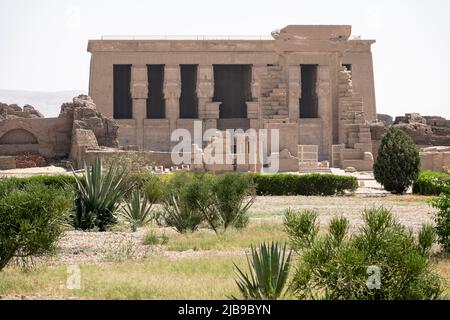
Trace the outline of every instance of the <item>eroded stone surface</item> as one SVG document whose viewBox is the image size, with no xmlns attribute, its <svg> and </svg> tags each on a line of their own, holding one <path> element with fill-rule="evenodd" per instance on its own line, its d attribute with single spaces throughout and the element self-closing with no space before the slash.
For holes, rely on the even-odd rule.
<svg viewBox="0 0 450 320">
<path fill-rule="evenodd" d="M 27 104 L 27 105 L 22 106 L 24 107 L 22 108 L 16 104 L 10 104 L 10 105 L 3 103 L 0 102 L 0 120 L 10 119 L 23 118 L 44 118 L 44 116 L 37 110 L 32 106 Z"/>
</svg>

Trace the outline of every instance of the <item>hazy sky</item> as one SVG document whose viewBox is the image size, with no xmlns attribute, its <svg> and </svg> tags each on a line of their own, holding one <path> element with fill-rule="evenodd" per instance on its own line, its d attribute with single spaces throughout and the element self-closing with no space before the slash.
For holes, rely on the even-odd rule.
<svg viewBox="0 0 450 320">
<path fill-rule="evenodd" d="M 90 55 L 86 51 L 88 39 L 98 39 L 103 35 L 122 35 L 126 34 L 145 35 L 269 35 L 271 31 L 292 24 L 353 24 L 353 35 L 360 35 L 365 39 L 377 39 L 373 47 L 377 104 L 378 112 L 400 115 L 406 112 L 417 112 L 450 117 L 450 2 L 446 0 L 409 1 L 323 0 L 269 0 L 248 1 L 240 0 L 201 1 L 141 0 L 75 0 L 69 1 L 53 0 L 0 0 L 0 89 L 52 91 L 79 89 L 87 91 Z"/>
</svg>

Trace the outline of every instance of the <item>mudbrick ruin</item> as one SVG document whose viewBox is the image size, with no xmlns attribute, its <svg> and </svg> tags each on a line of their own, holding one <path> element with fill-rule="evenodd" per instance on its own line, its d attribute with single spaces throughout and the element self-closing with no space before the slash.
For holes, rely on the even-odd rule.
<svg viewBox="0 0 450 320">
<path fill-rule="evenodd" d="M 88 50 L 91 54 L 89 96 L 79 96 L 61 106 L 60 115 L 56 118 L 44 118 L 34 107 L 0 104 L 0 169 L 43 165 L 47 160 L 58 159 L 68 160 L 77 168 L 97 157 L 107 157 L 121 153 L 140 151 L 156 166 L 173 167 L 171 152 L 176 142 L 170 140 L 174 129 L 184 129 L 193 135 L 195 124 L 200 122 L 203 130 L 214 128 L 219 132 L 214 141 L 206 142 L 201 146 L 193 144 L 189 153 L 202 152 L 200 147 L 213 143 L 222 144 L 226 129 L 242 129 L 267 130 L 269 138 L 273 129 L 278 129 L 280 136 L 279 150 L 275 151 L 282 172 L 329 171 L 331 167 L 371 171 L 381 138 L 388 126 L 393 125 L 409 134 L 421 150 L 423 167 L 431 169 L 450 167 L 450 121 L 439 117 L 424 117 L 413 113 L 394 119 L 387 115 L 377 115 L 376 109 L 371 45 L 376 41 L 351 37 L 351 26 L 313 26 L 291 25 L 272 33 L 272 40 L 150 40 L 121 39 L 88 41 Z M 193 170 L 230 171 L 259 171 L 263 163 L 241 165 L 229 164 L 192 166 Z"/>
</svg>

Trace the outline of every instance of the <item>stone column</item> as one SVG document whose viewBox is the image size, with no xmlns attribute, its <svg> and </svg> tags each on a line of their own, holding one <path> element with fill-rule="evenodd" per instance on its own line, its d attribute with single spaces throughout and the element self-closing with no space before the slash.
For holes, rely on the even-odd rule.
<svg viewBox="0 0 450 320">
<path fill-rule="evenodd" d="M 133 65 L 131 71 L 131 85 L 132 107 L 132 111 L 133 119 L 135 119 L 136 125 L 136 143 L 142 151 L 144 148 L 144 119 L 146 118 L 147 108 L 148 89 L 147 66 L 145 65 Z"/>
<path fill-rule="evenodd" d="M 212 102 L 214 94 L 214 71 L 212 65 L 198 65 L 197 82 L 198 111 L 199 119 L 203 119 L 203 129 L 206 130 L 210 128 L 217 128 L 217 120 L 219 117 L 219 108 L 220 102 Z"/>
<path fill-rule="evenodd" d="M 322 121 L 322 129 L 323 133 L 321 150 L 319 151 L 319 155 L 321 155 L 321 158 L 329 160 L 329 150 L 332 143 L 332 101 L 331 82 L 330 67 L 327 65 L 319 65 L 317 72 L 317 82 L 316 87 L 318 99 L 318 113 L 319 117 Z"/>
<path fill-rule="evenodd" d="M 262 113 L 260 100 L 262 83 L 262 78 L 266 72 L 268 66 L 264 65 L 252 65 L 252 78 L 251 83 L 252 101 L 247 103 L 247 116 L 250 120 L 250 127 L 256 129 L 263 128 L 262 117 Z"/>
<path fill-rule="evenodd" d="M 211 102 L 214 95 L 214 73 L 212 65 L 199 65 L 197 75 L 197 86 L 198 108 L 198 114 L 200 119 L 207 119 L 207 112 L 206 103 Z"/>
<path fill-rule="evenodd" d="M 166 117 L 169 121 L 169 136 L 177 127 L 177 121 L 179 118 L 179 100 L 181 93 L 181 80 L 180 65 L 166 65 L 164 71 L 164 86 L 165 108 Z"/>
<path fill-rule="evenodd" d="M 288 67 L 288 100 L 289 116 L 290 122 L 298 122 L 300 115 L 300 106 L 299 100 L 301 96 L 301 69 L 300 65 L 292 65 Z"/>
</svg>

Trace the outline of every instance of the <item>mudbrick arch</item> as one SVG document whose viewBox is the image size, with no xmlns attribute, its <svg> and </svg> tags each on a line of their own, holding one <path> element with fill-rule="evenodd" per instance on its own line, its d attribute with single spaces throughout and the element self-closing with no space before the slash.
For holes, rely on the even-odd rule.
<svg viewBox="0 0 450 320">
<path fill-rule="evenodd" d="M 13 129 L 7 132 L 0 137 L 0 145 L 29 144 L 39 144 L 38 140 L 34 134 L 27 130 L 22 128 L 16 128 L 18 129 Z"/>
</svg>

